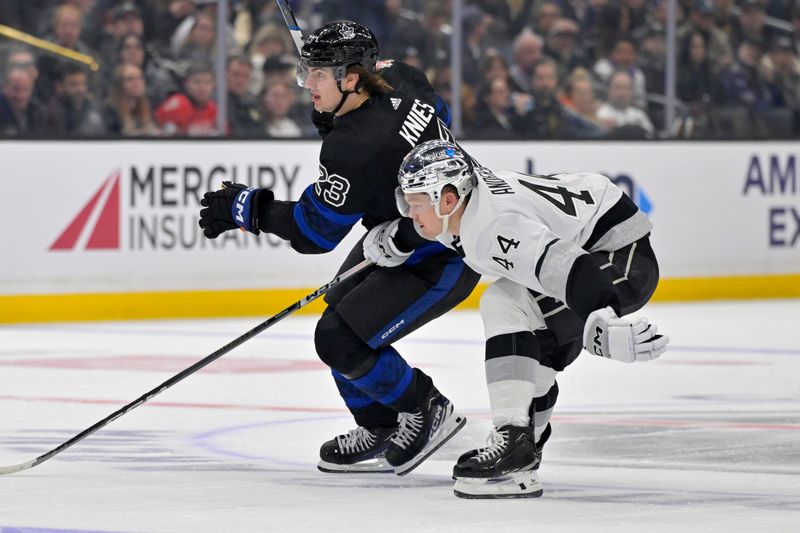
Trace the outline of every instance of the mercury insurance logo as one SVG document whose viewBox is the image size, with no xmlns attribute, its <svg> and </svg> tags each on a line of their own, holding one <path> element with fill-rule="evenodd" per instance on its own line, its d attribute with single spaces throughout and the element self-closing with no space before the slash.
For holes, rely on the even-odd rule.
<svg viewBox="0 0 800 533">
<path fill-rule="evenodd" d="M 105 180 L 94 194 L 62 232 L 49 248 L 50 251 L 65 250 L 118 250 L 120 246 L 120 170 L 115 170 Z"/>
</svg>

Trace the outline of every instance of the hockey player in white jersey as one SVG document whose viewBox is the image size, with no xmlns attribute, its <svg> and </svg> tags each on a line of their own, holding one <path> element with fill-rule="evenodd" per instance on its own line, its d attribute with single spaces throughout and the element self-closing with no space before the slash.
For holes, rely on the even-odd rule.
<svg viewBox="0 0 800 533">
<path fill-rule="evenodd" d="M 511 172 L 495 172 L 475 165 L 457 145 L 444 141 L 429 141 L 414 148 L 404 159 L 399 175 L 397 198 L 401 213 L 412 218 L 421 234 L 456 249 L 474 271 L 499 278 L 482 295 L 480 307 L 486 335 L 486 370 L 494 427 L 487 447 L 464 453 L 454 468 L 455 494 L 467 498 L 505 498 L 541 496 L 543 489 L 537 475 L 542 447 L 550 435 L 550 418 L 558 393 L 556 375 L 576 359 L 584 347 L 596 355 L 625 362 L 649 361 L 665 351 L 668 338 L 657 334 L 656 327 L 643 318 L 633 321 L 620 317 L 638 310 L 650 299 L 658 282 L 658 265 L 648 239 L 653 225 L 631 200 L 605 176 L 589 173 L 534 176 Z M 375 243 L 374 256 L 379 264 L 394 265 L 403 260 L 393 246 L 390 223 L 385 223 L 386 231 Z"/>
</svg>

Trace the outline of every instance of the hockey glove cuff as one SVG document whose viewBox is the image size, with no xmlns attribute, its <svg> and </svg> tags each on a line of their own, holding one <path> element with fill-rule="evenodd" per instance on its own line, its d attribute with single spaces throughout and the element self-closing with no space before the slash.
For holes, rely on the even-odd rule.
<svg viewBox="0 0 800 533">
<path fill-rule="evenodd" d="M 593 354 L 626 363 L 647 361 L 658 358 L 666 349 L 669 340 L 667 336 L 658 335 L 656 326 L 649 323 L 646 318 L 641 318 L 634 322 L 618 317 L 611 307 L 607 307 L 590 313 L 585 326 L 583 336 L 584 347 Z"/>
<path fill-rule="evenodd" d="M 258 221 L 260 212 L 265 213 L 268 203 L 274 199 L 274 195 L 270 189 L 249 188 L 243 185 L 227 181 L 223 183 L 223 188 L 216 191 L 206 193 L 200 203 L 205 208 L 200 210 L 200 219 L 199 224 L 207 238 L 215 238 L 224 232 L 232 229 L 241 228 L 254 234 L 259 235 Z"/>
<path fill-rule="evenodd" d="M 395 267 L 400 265 L 405 262 L 407 258 L 411 256 L 413 252 L 404 252 L 399 249 L 394 241 L 401 219 L 385 222 L 374 227 L 368 232 L 363 242 L 364 257 L 370 260 L 377 265 L 383 267 Z"/>
</svg>

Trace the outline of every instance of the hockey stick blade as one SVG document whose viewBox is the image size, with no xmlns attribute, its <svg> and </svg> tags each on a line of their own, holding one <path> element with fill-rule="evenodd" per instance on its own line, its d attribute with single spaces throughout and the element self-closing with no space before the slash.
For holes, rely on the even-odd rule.
<svg viewBox="0 0 800 533">
<path fill-rule="evenodd" d="M 0 466 L 0 475 L 10 474 L 30 469 L 57 455 L 164 391 L 211 363 L 319 297 L 354 275 L 372 265 L 372 261 L 366 259 L 348 270 L 338 275 L 332 280 L 301 299 L 272 317 L 263 322 L 221 348 L 178 373 L 155 388 L 74 436 L 57 447 L 29 461 L 10 466 Z"/>
</svg>

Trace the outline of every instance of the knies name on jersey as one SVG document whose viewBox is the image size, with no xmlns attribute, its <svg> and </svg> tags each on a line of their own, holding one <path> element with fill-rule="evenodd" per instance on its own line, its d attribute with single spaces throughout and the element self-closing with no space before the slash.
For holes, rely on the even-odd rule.
<svg viewBox="0 0 800 533">
<path fill-rule="evenodd" d="M 405 119 L 399 133 L 402 137 L 408 141 L 412 147 L 416 146 L 421 135 L 435 114 L 435 109 L 431 105 L 423 103 L 416 98 L 411 108 Z"/>
</svg>

